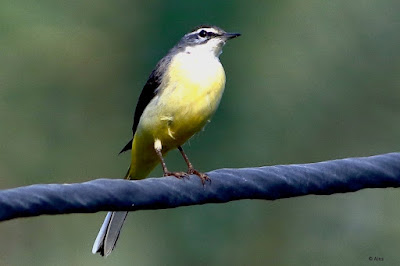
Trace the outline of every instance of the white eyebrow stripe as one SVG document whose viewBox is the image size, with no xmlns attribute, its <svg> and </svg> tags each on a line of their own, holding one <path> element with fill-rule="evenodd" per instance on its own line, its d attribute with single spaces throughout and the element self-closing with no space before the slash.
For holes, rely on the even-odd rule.
<svg viewBox="0 0 400 266">
<path fill-rule="evenodd" d="M 218 30 L 217 30 L 213 28 L 203 27 L 205 28 L 201 28 L 193 32 L 192 31 L 192 35 L 194 33 L 196 34 L 203 30 L 207 31 L 208 32 L 216 33 L 217 34 L 219 33 Z"/>
</svg>

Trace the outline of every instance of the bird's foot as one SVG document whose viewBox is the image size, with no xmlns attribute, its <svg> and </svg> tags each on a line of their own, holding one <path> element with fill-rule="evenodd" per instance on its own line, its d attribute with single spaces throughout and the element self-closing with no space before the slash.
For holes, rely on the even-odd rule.
<svg viewBox="0 0 400 266">
<path fill-rule="evenodd" d="M 193 168 L 189 168 L 187 173 L 191 175 L 193 174 L 198 176 L 201 180 L 202 184 L 204 185 L 207 180 L 210 184 L 211 183 L 211 179 L 204 173 L 202 173 Z"/>
<path fill-rule="evenodd" d="M 188 178 L 189 174 L 185 172 L 168 172 L 164 173 L 164 176 L 173 176 L 179 179 Z"/>
</svg>

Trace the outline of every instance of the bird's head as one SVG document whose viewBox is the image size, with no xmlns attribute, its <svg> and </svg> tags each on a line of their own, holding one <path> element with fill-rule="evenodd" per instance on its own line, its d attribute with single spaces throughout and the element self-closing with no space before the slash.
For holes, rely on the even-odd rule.
<svg viewBox="0 0 400 266">
<path fill-rule="evenodd" d="M 195 28 L 191 31 L 183 36 L 183 37 L 178 44 L 178 47 L 183 48 L 186 53 L 210 53 L 217 57 L 222 53 L 222 47 L 225 45 L 226 41 L 235 38 L 241 35 L 238 33 L 230 33 L 226 32 L 222 29 L 216 26 L 207 26 L 203 25 Z"/>
</svg>

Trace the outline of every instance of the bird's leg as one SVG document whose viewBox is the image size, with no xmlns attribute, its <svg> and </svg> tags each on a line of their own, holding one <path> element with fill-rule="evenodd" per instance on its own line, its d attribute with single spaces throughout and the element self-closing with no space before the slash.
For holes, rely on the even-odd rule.
<svg viewBox="0 0 400 266">
<path fill-rule="evenodd" d="M 188 174 L 192 174 L 196 175 L 200 178 L 203 185 L 205 184 L 205 181 L 207 181 L 211 182 L 211 179 L 204 173 L 202 173 L 196 170 L 193 166 L 189 160 L 187 156 L 183 150 L 184 149 L 180 146 L 178 146 L 178 148 L 184 159 L 188 167 L 188 171 L 187 172 Z"/>
<path fill-rule="evenodd" d="M 174 176 L 177 178 L 181 179 L 188 176 L 188 174 L 184 172 L 169 172 L 167 168 L 164 159 L 162 155 L 162 144 L 160 140 L 158 139 L 156 139 L 154 143 L 154 147 L 155 151 L 159 158 L 161 162 L 161 164 L 163 171 L 163 175 L 166 176 Z"/>
</svg>

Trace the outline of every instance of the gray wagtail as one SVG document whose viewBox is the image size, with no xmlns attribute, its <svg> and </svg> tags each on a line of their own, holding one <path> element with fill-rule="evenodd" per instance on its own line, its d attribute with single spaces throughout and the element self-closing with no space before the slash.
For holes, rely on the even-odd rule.
<svg viewBox="0 0 400 266">
<path fill-rule="evenodd" d="M 241 35 L 237 33 L 228 33 L 218 27 L 201 25 L 185 35 L 157 64 L 155 68 L 151 73 L 140 95 L 135 111 L 133 123 L 133 138 L 120 152 L 131 150 L 131 163 L 125 179 L 144 179 L 160 161 L 165 176 L 173 176 L 181 178 L 191 174 L 197 175 L 203 183 L 210 178 L 205 174 L 195 170 L 181 147 L 186 141 L 203 128 L 215 112 L 220 102 L 224 89 L 226 79 L 224 69 L 219 59 L 223 46 L 229 40 Z M 108 213 L 93 246 L 92 252 L 108 256 L 114 248 L 124 222 L 128 213 L 124 211 Z M 174 148 L 178 148 L 188 166 L 188 172 L 168 172 L 163 156 Z"/>
</svg>

